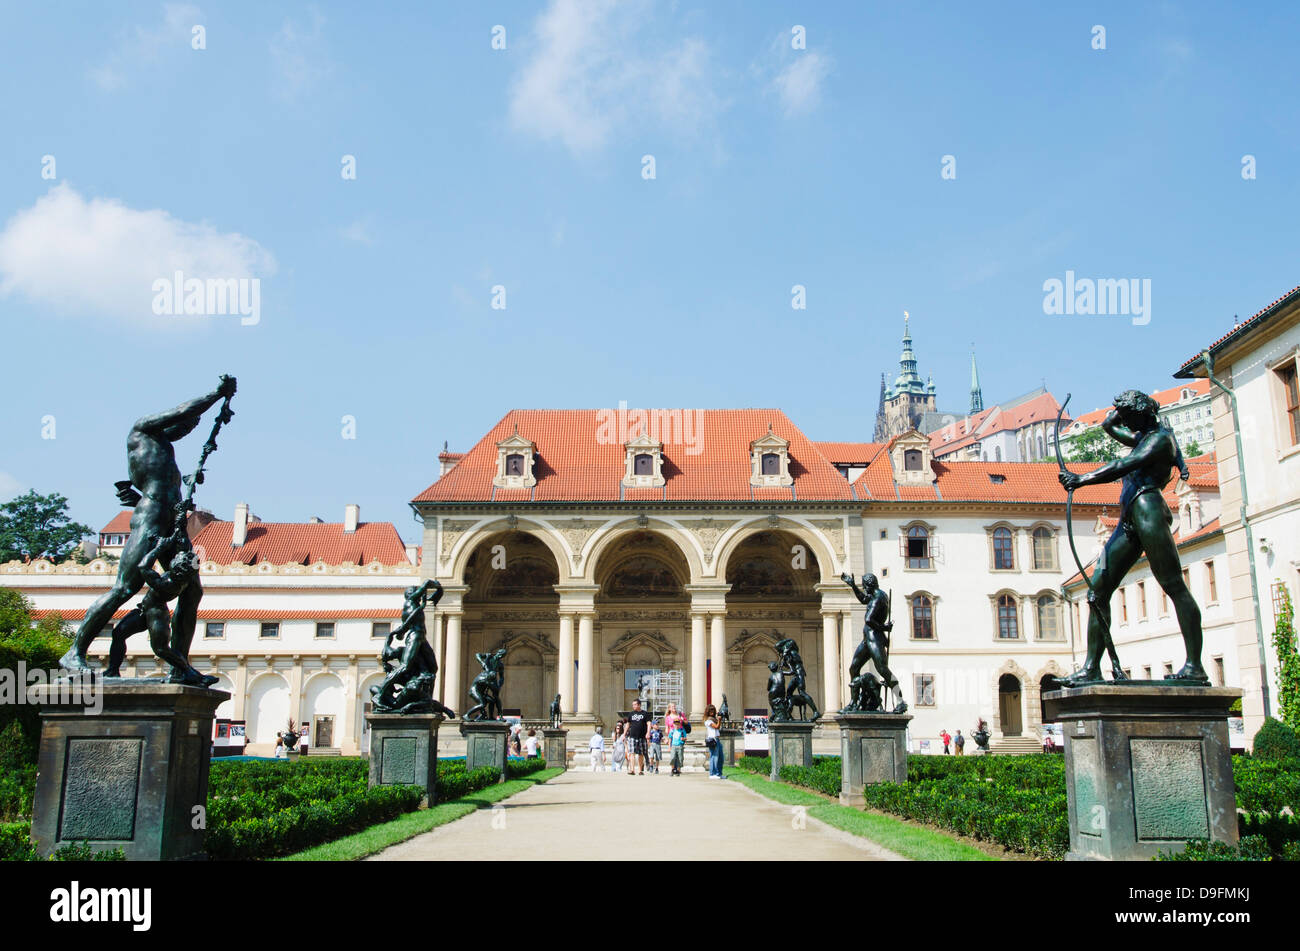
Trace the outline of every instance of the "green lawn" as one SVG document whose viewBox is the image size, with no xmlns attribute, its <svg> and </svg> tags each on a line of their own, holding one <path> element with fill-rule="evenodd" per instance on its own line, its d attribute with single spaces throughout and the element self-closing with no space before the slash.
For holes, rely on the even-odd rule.
<svg viewBox="0 0 1300 951">
<path fill-rule="evenodd" d="M 905 858 L 921 861 L 989 861 L 997 859 L 976 848 L 937 831 L 908 824 L 892 817 L 865 812 L 857 808 L 843 806 L 815 793 L 786 784 L 771 781 L 741 769 L 729 767 L 725 771 L 728 778 L 782 804 L 806 806 L 808 816 L 847 833 L 865 838 Z"/>
<path fill-rule="evenodd" d="M 456 799 L 400 816 L 396 819 L 367 828 L 361 832 L 284 857 L 278 861 L 348 861 L 360 859 L 469 814 L 561 774 L 563 770 L 551 767 L 526 776 L 490 786 Z"/>
</svg>

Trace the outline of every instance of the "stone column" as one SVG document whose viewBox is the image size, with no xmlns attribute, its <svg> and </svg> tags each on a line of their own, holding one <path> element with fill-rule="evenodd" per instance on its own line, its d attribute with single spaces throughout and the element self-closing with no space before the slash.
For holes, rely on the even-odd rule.
<svg viewBox="0 0 1300 951">
<path fill-rule="evenodd" d="M 579 685 L 576 715 L 580 717 L 591 718 L 595 716 L 595 692 L 596 670 L 594 634 L 594 614 L 584 612 L 579 617 L 579 643 L 578 674 Z"/>
<path fill-rule="evenodd" d="M 706 704 L 705 661 L 706 654 L 705 637 L 705 615 L 701 613 L 693 613 L 691 617 L 690 664 L 690 713 L 692 717 L 700 717 Z"/>
<path fill-rule="evenodd" d="M 711 618 L 710 641 L 710 650 L 712 690 L 709 702 L 716 706 L 721 706 L 721 696 L 726 690 L 726 672 L 727 664 L 725 652 L 725 616 L 720 613 L 714 613 Z"/>
<path fill-rule="evenodd" d="M 303 690 L 303 665 L 301 655 L 294 654 L 292 658 L 292 667 L 290 672 L 289 683 L 290 716 L 298 723 L 300 733 L 307 734 L 308 730 L 303 729 L 302 719 L 305 696 Z M 285 729 L 283 723 L 279 729 Z"/>
<path fill-rule="evenodd" d="M 840 613 L 842 636 L 841 671 L 840 694 L 846 701 L 851 695 L 849 684 L 850 680 L 849 670 L 856 648 L 858 639 L 854 624 L 854 619 L 851 611 L 845 610 Z"/>
<path fill-rule="evenodd" d="M 444 657 L 443 646 L 444 642 L 443 629 L 443 617 L 433 609 L 426 608 L 426 628 L 429 633 L 429 641 L 433 651 L 435 659 L 441 673 L 444 663 Z M 434 698 L 441 701 L 444 684 L 444 678 L 440 676 L 435 685 Z"/>
<path fill-rule="evenodd" d="M 559 618 L 557 686 L 557 692 L 561 694 L 561 709 L 563 714 L 570 715 L 576 711 L 574 692 L 574 633 L 573 614 L 561 613 Z"/>
<path fill-rule="evenodd" d="M 444 686 L 442 702 L 453 709 L 458 711 L 464 708 L 466 700 L 461 680 L 463 667 L 462 655 L 463 647 L 463 637 L 461 629 L 462 615 L 458 612 L 446 614 L 446 664 L 441 673 Z"/>
<path fill-rule="evenodd" d="M 237 665 L 233 681 L 234 691 L 232 719 L 247 721 L 247 699 L 248 671 L 247 656 L 240 653 L 237 657 Z"/>
<path fill-rule="evenodd" d="M 838 619 L 838 611 L 822 611 L 823 629 L 823 669 L 824 691 L 824 709 L 829 712 L 837 710 L 842 706 L 840 696 L 840 661 Z"/>
<path fill-rule="evenodd" d="M 350 743 L 360 753 L 359 741 L 355 734 L 359 708 L 364 709 L 364 699 L 358 696 L 358 669 L 357 656 L 353 654 L 347 657 L 348 665 L 343 677 L 344 708 L 340 715 L 342 722 L 337 724 L 335 746 L 346 749 Z"/>
</svg>

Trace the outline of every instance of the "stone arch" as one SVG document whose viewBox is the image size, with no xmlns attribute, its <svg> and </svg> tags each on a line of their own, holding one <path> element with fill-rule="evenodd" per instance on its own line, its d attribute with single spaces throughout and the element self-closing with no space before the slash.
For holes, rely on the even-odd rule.
<svg viewBox="0 0 1300 951">
<path fill-rule="evenodd" d="M 314 673 L 304 682 L 301 718 L 309 729 L 310 745 L 314 747 L 323 745 L 327 748 L 338 747 L 343 724 L 342 720 L 345 710 L 343 682 L 335 672 L 325 669 Z M 318 717 L 332 717 L 328 737 L 318 734 Z"/>
<path fill-rule="evenodd" d="M 561 582 L 572 580 L 574 576 L 572 562 L 566 545 L 549 525 L 529 519 L 515 518 L 513 522 L 508 518 L 484 521 L 476 525 L 456 541 L 451 553 L 451 567 L 448 573 L 458 585 L 463 578 L 470 557 L 481 544 L 496 535 L 516 531 L 531 535 L 543 543 L 551 552 L 556 564 Z"/>
<path fill-rule="evenodd" d="M 369 754 L 369 740 L 368 727 L 365 721 L 365 714 L 371 701 L 370 687 L 379 685 L 384 681 L 385 672 L 381 669 L 365 673 L 360 677 L 355 706 L 355 720 L 353 726 L 353 736 L 357 737 L 360 751 L 364 754 Z M 461 709 L 453 704 L 458 713 Z"/>
<path fill-rule="evenodd" d="M 558 596 L 554 587 L 564 579 L 564 567 L 555 561 L 554 554 L 535 534 L 528 532 L 513 533 L 508 530 L 481 534 L 477 542 L 467 554 L 464 569 L 456 582 L 466 584 L 464 598 L 465 602 L 536 600 L 558 602 Z M 506 556 L 503 569 L 496 561 L 498 545 L 505 551 Z"/>
<path fill-rule="evenodd" d="M 633 518 L 602 527 L 588 544 L 588 550 L 583 559 L 584 566 L 582 580 L 588 584 L 595 584 L 602 557 L 608 551 L 617 549 L 619 542 L 629 535 L 638 532 L 650 532 L 667 539 L 680 555 L 688 567 L 688 576 L 682 580 L 683 585 L 699 583 L 705 574 L 698 546 L 676 523 L 662 519 L 643 517 Z"/>
<path fill-rule="evenodd" d="M 767 710 L 767 681 L 770 673 L 767 664 L 778 659 L 775 645 L 781 636 L 779 632 L 743 630 L 727 648 L 729 666 L 732 670 L 732 683 L 739 686 L 739 703 L 729 702 L 734 716 L 745 710 L 756 709 Z"/>
<path fill-rule="evenodd" d="M 249 683 L 246 707 L 247 737 L 250 743 L 274 745 L 277 733 L 284 731 L 291 712 L 289 683 L 278 671 L 265 670 L 254 676 Z"/>
<path fill-rule="evenodd" d="M 994 702 L 991 723 L 993 731 L 1005 735 L 1022 735 L 1026 718 L 1023 713 L 1028 684 L 1031 682 L 1027 671 L 1012 659 L 1008 659 L 994 671 L 991 680 L 991 691 Z M 1003 719 L 1004 703 L 1003 696 L 1003 677 L 1015 680 L 1019 686 L 1018 696 L 1014 701 L 1016 712 L 1020 717 L 1019 724 L 1014 723 L 1009 724 L 1016 731 L 1011 734 L 1006 734 Z M 1009 698 L 1006 702 L 1008 707 L 1013 703 Z"/>
<path fill-rule="evenodd" d="M 1030 729 L 1039 730 L 1043 724 L 1049 722 L 1042 704 L 1042 695 L 1055 687 L 1051 682 L 1055 678 L 1063 677 L 1067 672 L 1055 659 L 1051 659 L 1042 667 L 1027 684 L 1028 695 L 1026 707 L 1030 714 Z"/>
<path fill-rule="evenodd" d="M 210 689 L 228 692 L 232 696 L 219 705 L 213 716 L 217 719 L 234 719 L 235 701 L 235 693 L 232 681 L 226 674 L 218 670 L 211 670 L 212 675 L 218 678 L 216 683 L 212 685 Z"/>
<path fill-rule="evenodd" d="M 732 555 L 747 538 L 760 532 L 778 530 L 793 535 L 801 542 L 808 544 L 816 558 L 821 576 L 819 583 L 834 583 L 847 559 L 842 559 L 833 551 L 822 534 L 805 521 L 782 517 L 762 517 L 749 520 L 735 527 L 719 540 L 714 561 L 715 576 L 725 578 L 728 564 Z"/>
</svg>

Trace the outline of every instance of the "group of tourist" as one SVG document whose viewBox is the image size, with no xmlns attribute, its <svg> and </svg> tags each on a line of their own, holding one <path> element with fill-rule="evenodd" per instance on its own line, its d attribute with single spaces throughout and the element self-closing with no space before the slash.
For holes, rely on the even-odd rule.
<svg viewBox="0 0 1300 951">
<path fill-rule="evenodd" d="M 511 725 L 508 743 L 508 751 L 510 756 L 534 758 L 539 755 L 539 743 L 535 729 L 529 728 L 525 736 L 520 723 L 516 722 Z"/>
<path fill-rule="evenodd" d="M 943 753 L 948 756 L 955 751 L 955 755 L 964 755 L 964 749 L 966 740 L 959 728 L 954 738 L 944 727 L 940 734 L 940 738 L 943 744 Z"/>
<path fill-rule="evenodd" d="M 634 700 L 632 712 L 615 722 L 612 739 L 612 760 L 610 768 L 613 772 L 623 771 L 630 775 L 643 775 L 647 772 L 658 773 L 662 764 L 663 742 L 667 741 L 670 752 L 670 776 L 680 776 L 683 768 L 686 737 L 691 731 L 689 717 L 678 712 L 674 703 L 669 703 L 662 722 L 656 720 L 651 711 L 643 710 L 640 700 Z M 709 759 L 709 778 L 722 780 L 723 750 L 721 736 L 722 722 L 714 705 L 710 704 L 705 708 L 704 721 Z M 592 772 L 605 770 L 605 739 L 601 727 L 597 727 L 589 742 L 590 768 Z"/>
</svg>

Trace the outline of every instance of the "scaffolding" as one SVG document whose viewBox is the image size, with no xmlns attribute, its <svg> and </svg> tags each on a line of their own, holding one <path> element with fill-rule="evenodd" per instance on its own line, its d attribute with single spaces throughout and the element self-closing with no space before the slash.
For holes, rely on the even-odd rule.
<svg viewBox="0 0 1300 951">
<path fill-rule="evenodd" d="M 660 672 L 652 677 L 649 693 L 650 705 L 652 712 L 659 713 L 666 711 L 668 703 L 672 703 L 680 711 L 683 707 L 684 673 L 680 670 L 669 670 Z"/>
</svg>

